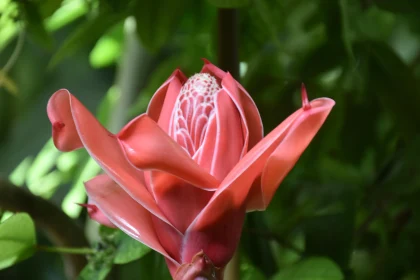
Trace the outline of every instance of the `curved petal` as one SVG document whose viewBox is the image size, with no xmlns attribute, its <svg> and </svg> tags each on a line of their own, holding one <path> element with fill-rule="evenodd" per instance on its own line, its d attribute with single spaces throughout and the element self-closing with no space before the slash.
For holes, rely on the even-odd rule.
<svg viewBox="0 0 420 280">
<path fill-rule="evenodd" d="M 224 210 L 220 210 L 220 206 L 223 202 L 223 193 L 227 191 L 233 195 L 230 208 L 239 208 L 246 203 L 246 198 L 255 179 L 263 173 L 261 188 L 261 192 L 254 192 L 263 196 L 262 205 L 254 205 L 254 207 L 265 208 L 274 191 L 273 186 L 267 180 L 275 180 L 276 184 L 288 173 L 321 126 L 325 120 L 335 103 L 333 100 L 326 98 L 321 98 L 315 100 L 310 103 L 311 108 L 306 110 L 300 109 L 290 116 L 281 124 L 270 133 L 247 154 L 235 167 L 227 176 L 206 207 L 193 223 L 188 230 L 204 228 L 212 222 L 215 215 L 222 216 Z M 271 155 L 275 155 L 275 160 L 271 162 L 269 159 Z M 259 199 L 247 198 L 256 201 Z M 276 169 L 276 173 L 272 171 Z M 263 169 L 268 166 L 268 169 Z"/>
<path fill-rule="evenodd" d="M 153 120 L 158 123 L 161 128 L 168 134 L 169 130 L 170 121 L 174 105 L 179 93 L 182 86 L 186 81 L 187 79 L 183 73 L 177 68 L 165 82 L 156 92 L 149 103 L 147 111 L 147 115 Z"/>
<path fill-rule="evenodd" d="M 47 113 L 50 120 L 52 124 L 52 128 L 53 140 L 56 147 L 61 151 L 71 151 L 82 147 L 83 145 L 81 141 L 75 126 L 72 115 L 70 105 L 68 101 L 68 96 L 69 92 L 65 89 L 62 89 L 55 92 L 51 97 L 48 102 L 47 109 Z"/>
<path fill-rule="evenodd" d="M 263 137 L 263 127 L 261 118 L 258 110 L 253 100 L 250 96 L 241 85 L 232 77 L 230 73 L 226 73 L 228 74 L 223 78 L 222 83 L 222 87 L 229 93 L 231 97 L 234 101 L 241 113 L 244 117 L 247 129 L 248 129 L 248 147 L 247 151 L 254 147 Z"/>
<path fill-rule="evenodd" d="M 203 169 L 170 137 L 147 115 L 143 114 L 133 120 L 122 129 L 118 135 L 119 140 L 126 153 L 128 160 L 136 167 L 142 169 L 152 169 L 164 171 L 180 178 L 200 188 L 208 190 L 213 190 L 217 188 L 218 184 L 217 180 Z"/>
<path fill-rule="evenodd" d="M 177 228 L 180 232 L 184 233 L 187 228 L 206 205 L 212 196 L 214 192 L 207 191 L 196 187 L 176 177 L 164 172 L 157 171 L 153 171 L 150 182 L 155 195 L 156 201 L 159 207 L 168 218 L 172 225 Z"/>
<path fill-rule="evenodd" d="M 204 142 L 200 148 L 200 153 L 197 158 L 197 161 L 199 165 L 209 171 L 216 179 L 221 180 L 223 179 L 242 157 L 242 153 L 245 142 L 240 115 L 235 105 L 229 95 L 223 90 L 222 90 L 217 93 L 215 100 L 215 115 L 210 120 L 204 140 Z"/>
<path fill-rule="evenodd" d="M 243 120 L 247 143 L 245 152 L 249 150 L 257 144 L 263 138 L 263 127 L 260 115 L 254 101 L 244 88 L 230 74 L 225 72 L 214 65 L 207 60 L 204 60 L 205 64 L 200 72 L 204 73 L 208 73 L 215 77 L 230 96 L 237 107 Z"/>
<path fill-rule="evenodd" d="M 334 104 L 332 100 L 328 100 L 331 107 L 324 111 L 314 109 L 307 118 L 300 117 L 293 125 L 288 132 L 288 134 L 278 147 L 274 151 L 270 156 L 265 164 L 262 174 L 261 183 L 261 194 L 263 203 L 258 210 L 266 209 L 275 193 L 278 187 L 281 182 L 293 167 L 303 152 L 310 143 L 324 122 Z M 317 101 L 315 101 L 310 104 L 315 107 Z"/>
<path fill-rule="evenodd" d="M 154 227 L 151 213 L 134 200 L 116 183 L 108 176 L 106 174 L 102 174 L 85 183 L 86 190 L 90 198 L 113 224 L 115 225 L 128 235 L 163 255 L 178 265 L 178 261 L 171 257 L 160 242 Z M 179 235 L 179 239 L 181 240 L 183 236 Z M 172 234 L 170 238 L 174 238 Z"/>
<path fill-rule="evenodd" d="M 168 223 L 169 222 L 161 210 L 157 207 L 156 203 L 151 195 L 144 185 L 144 178 L 143 173 L 130 164 L 127 160 L 117 138 L 102 126 L 94 116 L 71 94 L 67 91 L 56 92 L 62 99 L 67 98 L 67 107 L 71 108 L 71 112 L 76 130 L 84 146 L 93 159 L 100 165 L 105 172 L 140 204 L 156 216 Z"/>
<path fill-rule="evenodd" d="M 233 205 L 234 193 L 228 190 L 220 195 L 220 199 L 214 201 L 212 208 L 213 214 L 206 216 L 207 223 L 199 226 L 196 224 L 189 228 L 185 235 L 182 252 L 182 263 L 190 262 L 194 255 L 201 250 L 206 254 L 217 267 L 224 267 L 233 256 L 241 236 L 243 222 L 245 217 L 245 211 L 244 207 L 237 208 Z"/>
</svg>

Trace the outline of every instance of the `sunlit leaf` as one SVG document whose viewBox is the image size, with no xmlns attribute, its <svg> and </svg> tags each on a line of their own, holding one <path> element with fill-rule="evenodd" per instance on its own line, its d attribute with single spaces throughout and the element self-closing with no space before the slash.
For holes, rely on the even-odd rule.
<svg viewBox="0 0 420 280">
<path fill-rule="evenodd" d="M 31 190 L 31 184 L 48 174 L 52 169 L 55 165 L 57 159 L 61 152 L 57 150 L 54 145 L 51 138 L 44 146 L 35 158 L 27 174 L 27 180 L 26 182 Z"/>
<path fill-rule="evenodd" d="M 0 269 L 3 269 L 12 265 L 29 257 L 34 253 L 35 249 L 36 240 L 34 223 L 28 214 L 24 213 L 20 213 L 12 216 L 0 224 Z"/>
<path fill-rule="evenodd" d="M 63 1 L 64 0 L 40 0 L 37 4 L 39 8 L 40 13 L 44 19 L 45 18 L 51 16 L 61 5 Z"/>
<path fill-rule="evenodd" d="M 109 66 L 115 63 L 120 56 L 122 51 L 123 31 L 123 23 L 120 23 L 115 26 L 108 32 L 98 40 L 91 52 L 89 57 L 91 65 L 95 68 L 100 68 L 104 67 Z"/>
<path fill-rule="evenodd" d="M 79 49 L 95 41 L 99 38 L 112 26 L 118 22 L 125 18 L 125 14 L 101 14 L 92 19 L 89 20 L 80 25 L 65 41 L 60 47 L 58 51 L 54 55 L 50 62 L 50 66 L 54 66 L 62 60 L 72 54 Z"/>
<path fill-rule="evenodd" d="M 76 204 L 78 203 L 83 203 L 86 199 L 86 192 L 84 186 L 84 182 L 92 178 L 99 173 L 101 169 L 99 165 L 90 157 L 83 166 L 83 168 L 79 175 L 75 180 L 69 191 L 63 200 L 61 207 L 66 214 L 74 218 L 78 217 L 83 208 Z"/>
<path fill-rule="evenodd" d="M 56 10 L 54 14 L 46 20 L 46 25 L 47 29 L 53 31 L 58 29 L 70 23 L 79 18 L 83 15 L 87 13 L 88 9 L 88 2 L 84 0 L 74 0 L 70 1 L 65 1 L 63 5 L 57 10 Z"/>
</svg>

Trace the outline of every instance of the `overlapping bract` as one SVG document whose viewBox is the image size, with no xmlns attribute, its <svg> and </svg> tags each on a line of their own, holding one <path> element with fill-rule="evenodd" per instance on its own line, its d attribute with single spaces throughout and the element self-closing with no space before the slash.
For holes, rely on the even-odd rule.
<svg viewBox="0 0 420 280">
<path fill-rule="evenodd" d="M 189 263 L 197 253 L 203 251 L 217 267 L 224 267 L 231 258 L 239 240 L 246 211 L 263 210 L 268 206 L 279 184 L 291 169 L 322 125 L 334 105 L 334 100 L 321 98 L 308 103 L 305 91 L 303 95 L 303 107 L 295 112 L 264 138 L 261 120 L 254 102 L 244 89 L 232 76 L 206 61 L 200 73 L 188 79 L 177 69 L 157 91 L 150 102 L 147 112 L 131 121 L 116 135 L 109 132 L 97 120 L 68 90 L 59 90 L 50 99 L 47 110 L 52 123 L 54 143 L 59 150 L 68 151 L 84 147 L 103 169 L 104 173 L 85 183 L 90 203 L 95 206 L 92 217 L 102 223 L 118 227 L 129 235 L 165 256 L 172 275 L 182 263 Z"/>
</svg>

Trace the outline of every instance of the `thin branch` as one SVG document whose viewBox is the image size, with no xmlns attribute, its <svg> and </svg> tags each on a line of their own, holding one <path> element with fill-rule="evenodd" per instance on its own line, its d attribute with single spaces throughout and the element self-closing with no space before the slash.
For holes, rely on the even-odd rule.
<svg viewBox="0 0 420 280">
<path fill-rule="evenodd" d="M 36 248 L 36 250 L 45 252 L 56 253 L 75 254 L 87 255 L 94 254 L 98 251 L 89 247 L 85 248 L 75 248 L 57 247 L 45 246 L 41 245 L 37 245 Z"/>
<path fill-rule="evenodd" d="M 238 11 L 235 9 L 218 9 L 218 66 L 222 69 L 229 72 L 237 80 L 239 80 L 239 43 L 238 20 Z"/>
<path fill-rule="evenodd" d="M 16 45 L 11 55 L 8 60 L 4 66 L 1 70 L 0 77 L 0 88 L 3 83 L 4 78 L 6 77 L 8 72 L 12 69 L 17 60 L 22 49 L 24 44 L 25 35 L 25 31 L 24 27 L 21 27 L 21 30 L 18 36 Z"/>
<path fill-rule="evenodd" d="M 50 202 L 42 198 L 32 194 L 22 187 L 18 187 L 7 181 L 0 179 L 0 208 L 13 212 L 26 212 L 33 218 L 37 226 L 44 231 L 55 246 L 64 247 L 89 247 L 82 228 L 80 227 L 58 207 Z M 85 256 L 70 254 L 63 254 L 66 273 L 69 279 L 75 279 L 87 263 Z"/>
<path fill-rule="evenodd" d="M 220 68 L 229 72 L 235 79 L 239 81 L 239 56 L 238 52 L 239 48 L 238 15 L 238 11 L 235 9 L 218 9 L 218 63 Z M 240 260 L 239 251 L 236 251 L 232 259 L 225 268 L 225 278 L 231 280 L 240 279 Z"/>
</svg>

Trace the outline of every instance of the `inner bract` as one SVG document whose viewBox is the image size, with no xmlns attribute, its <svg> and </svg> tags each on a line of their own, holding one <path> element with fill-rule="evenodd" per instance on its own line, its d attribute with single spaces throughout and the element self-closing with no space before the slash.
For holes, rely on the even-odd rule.
<svg viewBox="0 0 420 280">
<path fill-rule="evenodd" d="M 172 114 L 172 136 L 177 142 L 183 148 L 193 157 L 199 149 L 204 140 L 209 122 L 214 116 L 215 112 L 214 106 L 214 102 L 216 94 L 221 88 L 214 77 L 207 73 L 199 73 L 189 78 L 182 88 L 175 104 L 174 110 Z"/>
</svg>

